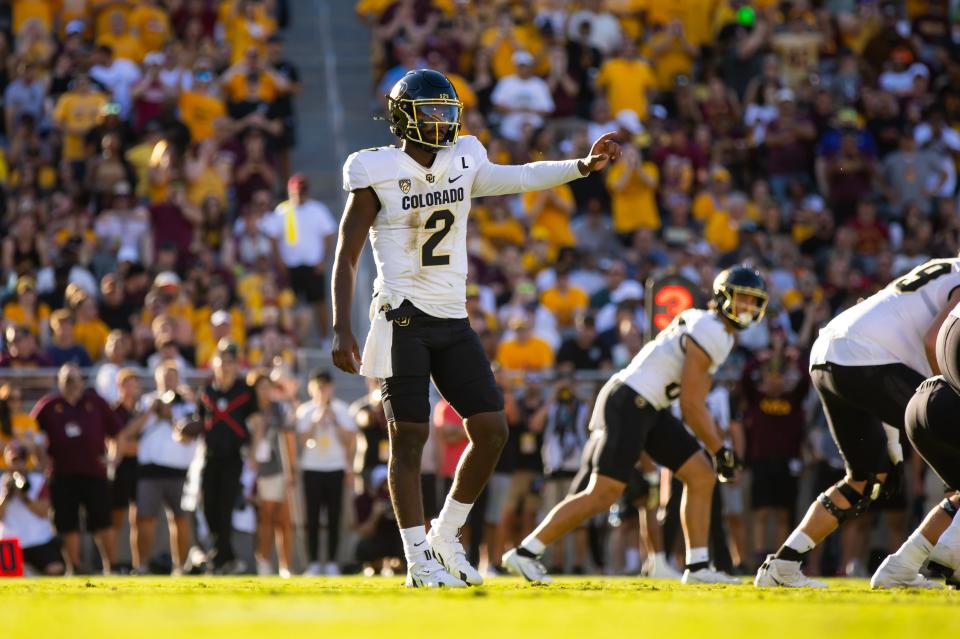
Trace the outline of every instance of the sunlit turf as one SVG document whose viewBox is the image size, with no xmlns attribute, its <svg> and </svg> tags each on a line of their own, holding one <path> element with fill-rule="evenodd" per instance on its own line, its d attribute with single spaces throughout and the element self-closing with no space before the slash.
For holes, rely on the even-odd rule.
<svg viewBox="0 0 960 639">
<path fill-rule="evenodd" d="M 691 637 L 713 639 L 752 637 L 820 639 L 824 637 L 960 637 L 960 591 L 871 591 L 864 580 L 831 580 L 829 590 L 757 590 L 751 585 L 686 587 L 678 583 L 629 578 L 560 578 L 555 585 L 534 587 L 513 579 L 494 579 L 486 587 L 445 591 L 405 590 L 400 579 L 348 577 L 328 578 L 98 578 L 79 577 L 63 579 L 0 580 L 0 604 L 4 612 L 3 637 L 126 638 L 130 639 L 226 636 L 236 639 L 403 637 L 563 638 L 614 637 L 634 638 Z"/>
</svg>

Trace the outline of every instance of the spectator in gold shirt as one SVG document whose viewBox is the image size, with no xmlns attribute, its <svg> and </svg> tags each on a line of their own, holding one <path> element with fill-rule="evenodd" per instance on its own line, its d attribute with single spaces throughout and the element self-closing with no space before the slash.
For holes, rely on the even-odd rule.
<svg viewBox="0 0 960 639">
<path fill-rule="evenodd" d="M 74 314 L 75 320 L 74 332 L 77 342 L 86 350 L 92 361 L 97 361 L 102 354 L 110 329 L 100 318 L 96 300 L 75 284 L 67 286 L 66 297 L 68 305 Z"/>
<path fill-rule="evenodd" d="M 582 289 L 570 283 L 570 268 L 566 266 L 558 266 L 556 270 L 556 282 L 552 287 L 544 291 L 541 297 L 541 304 L 551 312 L 556 320 L 557 326 L 562 332 L 573 328 L 576 314 L 589 306 L 589 295 Z"/>
<path fill-rule="evenodd" d="M 554 360 L 554 354 L 549 344 L 544 340 L 533 335 L 530 320 L 524 316 L 516 316 L 509 323 L 509 327 L 514 333 L 512 338 L 502 341 L 497 351 L 496 361 L 505 370 L 515 372 L 522 372 L 539 371 L 551 367 Z"/>
<path fill-rule="evenodd" d="M 624 42 L 619 56 L 610 58 L 602 65 L 596 78 L 596 87 L 604 92 L 612 113 L 617 113 L 625 109 L 634 110 L 643 120 L 647 114 L 649 99 L 657 84 L 657 80 L 648 62 L 638 55 L 636 44 L 628 38 Z"/>
<path fill-rule="evenodd" d="M 640 151 L 634 144 L 622 145 L 622 156 L 620 161 L 611 166 L 606 175 L 606 184 L 610 192 L 614 231 L 621 236 L 631 236 L 637 228 L 659 229 L 661 223 L 656 201 L 656 192 L 659 182 L 659 172 L 655 163 L 644 160 Z"/>
</svg>

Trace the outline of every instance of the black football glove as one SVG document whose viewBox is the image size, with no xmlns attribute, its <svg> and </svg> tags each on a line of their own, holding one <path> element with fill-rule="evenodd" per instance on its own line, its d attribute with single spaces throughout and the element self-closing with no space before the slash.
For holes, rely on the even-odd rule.
<svg viewBox="0 0 960 639">
<path fill-rule="evenodd" d="M 887 474 L 882 487 L 882 493 L 885 497 L 890 498 L 904 494 L 906 485 L 906 481 L 904 469 L 904 463 L 901 461 L 894 465 L 891 471 Z"/>
<path fill-rule="evenodd" d="M 738 458 L 733 450 L 725 446 L 719 449 L 714 455 L 714 467 L 720 483 L 726 483 L 734 480 L 736 472 L 736 470 L 743 467 L 742 461 Z"/>
</svg>

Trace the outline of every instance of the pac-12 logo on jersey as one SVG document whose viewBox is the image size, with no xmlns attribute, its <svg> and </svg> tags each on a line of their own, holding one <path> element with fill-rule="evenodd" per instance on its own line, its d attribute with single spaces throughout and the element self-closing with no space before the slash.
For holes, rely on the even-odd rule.
<svg viewBox="0 0 960 639">
<path fill-rule="evenodd" d="M 412 180 L 407 178 L 403 178 L 398 181 L 399 187 L 402 193 L 406 194 L 410 191 L 412 184 Z"/>
</svg>

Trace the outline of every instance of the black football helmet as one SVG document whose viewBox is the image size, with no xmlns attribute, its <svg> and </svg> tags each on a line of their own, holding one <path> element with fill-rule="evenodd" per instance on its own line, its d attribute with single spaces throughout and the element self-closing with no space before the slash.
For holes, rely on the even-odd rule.
<svg viewBox="0 0 960 639">
<path fill-rule="evenodd" d="M 463 104 L 459 100 L 454 86 L 444 74 L 430 69 L 418 69 L 407 72 L 393 87 L 387 97 L 387 120 L 393 133 L 397 136 L 432 149 L 449 148 L 456 142 L 460 129 Z"/>
<path fill-rule="evenodd" d="M 742 265 L 738 265 L 724 270 L 718 274 L 713 283 L 713 294 L 718 312 L 738 330 L 743 330 L 760 321 L 764 316 L 769 298 L 765 282 L 761 274 L 754 269 Z M 753 311 L 737 313 L 736 304 L 738 295 L 756 298 L 756 305 Z"/>
</svg>

